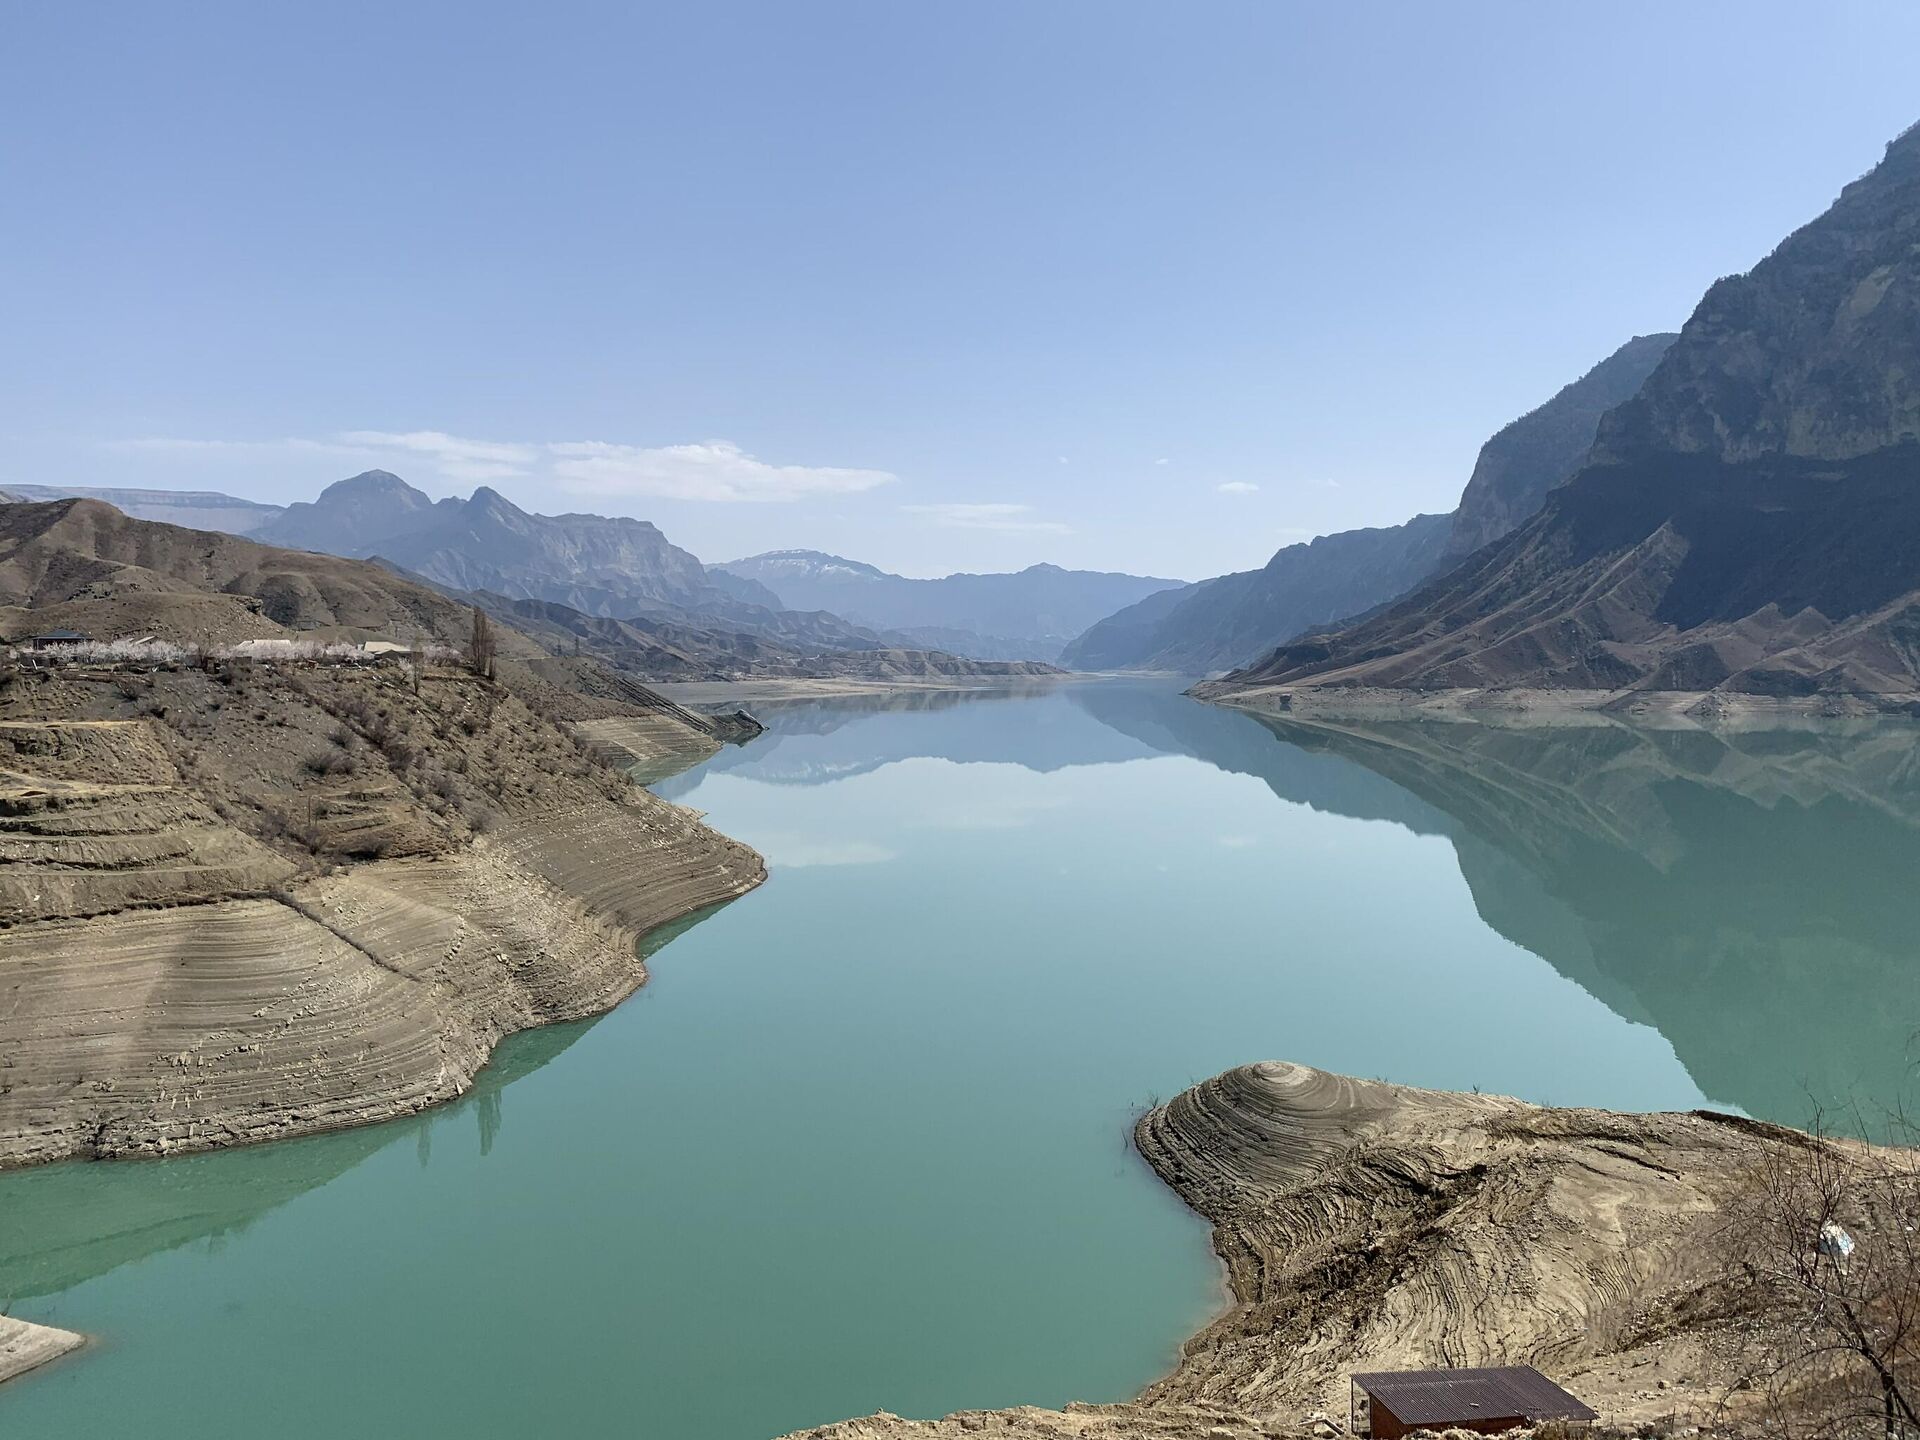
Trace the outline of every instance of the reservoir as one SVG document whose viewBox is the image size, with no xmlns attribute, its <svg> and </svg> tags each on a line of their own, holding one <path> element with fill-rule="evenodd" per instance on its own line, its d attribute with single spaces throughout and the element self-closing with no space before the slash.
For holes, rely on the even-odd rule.
<svg viewBox="0 0 1920 1440">
<path fill-rule="evenodd" d="M 90 1348 L 0 1390 L 0 1433 L 29 1437 L 639 1436 L 670 1440 L 755 1440 L 857 1414 L 1124 1399 L 1160 1374 L 1223 1298 L 1206 1231 L 1133 1155 L 1128 1128 L 1140 1109 L 1228 1066 L 1274 1057 L 1397 1082 L 1626 1109 L 1714 1107 L 1803 1124 L 1817 1107 L 1854 1129 L 1900 1098 L 1920 1017 L 1912 938 L 1920 932 L 1920 784 L 1910 729 L 1874 725 L 1731 736 L 1600 723 L 1545 727 L 1425 723 L 1305 724 L 1197 704 L 1170 682 L 1092 681 L 1012 695 L 934 692 L 758 706 L 767 734 L 653 787 L 766 855 L 771 878 L 759 891 L 650 942 L 652 981 L 607 1017 L 513 1037 L 460 1102 L 381 1127 L 161 1162 L 67 1165 L 0 1176 L 0 1300 L 13 1315 L 88 1332 Z"/>
</svg>

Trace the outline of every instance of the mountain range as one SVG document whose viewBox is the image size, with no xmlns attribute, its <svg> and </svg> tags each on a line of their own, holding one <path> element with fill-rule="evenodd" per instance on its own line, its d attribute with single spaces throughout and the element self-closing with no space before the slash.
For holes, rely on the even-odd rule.
<svg viewBox="0 0 1920 1440">
<path fill-rule="evenodd" d="M 756 605 L 767 611 L 782 608 L 772 594 L 712 583 L 698 558 L 671 543 L 650 521 L 584 514 L 538 515 L 522 510 L 490 487 L 477 488 L 469 498 L 449 497 L 436 501 L 390 472 L 375 469 L 329 485 L 315 501 L 294 504 L 255 533 L 267 543 L 358 558 L 379 557 L 428 581 L 462 590 L 560 602 L 586 614 L 616 617 L 659 606 L 723 614 Z"/>
<path fill-rule="evenodd" d="M 1094 625 L 1063 650 L 1063 662 L 1079 670 L 1139 669 L 1203 675 L 1247 662 L 1302 632 L 1346 620 L 1388 602 L 1522 523 L 1585 459 L 1602 415 L 1636 391 L 1676 338 L 1670 333 L 1636 337 L 1534 410 L 1506 426 L 1484 444 L 1456 509 L 1451 514 L 1418 516 L 1398 526 L 1341 532 L 1283 548 L 1260 570 L 1225 575 L 1176 591 L 1159 593 Z"/>
<path fill-rule="evenodd" d="M 953 575 L 939 580 L 908 579 L 853 560 L 791 550 L 708 568 L 646 520 L 591 514 L 542 515 L 522 509 L 488 486 L 438 501 L 389 471 L 372 470 L 332 483 L 312 501 L 274 507 L 216 493 L 122 489 L 86 491 L 13 484 L 18 499 L 50 499 L 71 493 L 108 501 L 131 516 L 239 534 L 281 547 L 379 562 L 395 572 L 487 609 L 508 624 L 559 625 L 575 642 L 608 645 L 631 662 L 651 655 L 659 678 L 707 675 L 749 659 L 841 652 L 924 651 L 983 661 L 1051 661 L 1067 639 L 1112 610 L 1177 581 L 1035 566 L 1016 574 Z"/>
<path fill-rule="evenodd" d="M 1796 697 L 1840 694 L 1910 695 L 1920 688 L 1920 246 L 1920 130 L 1910 129 L 1822 215 L 1790 236 L 1748 273 L 1716 281 L 1642 387 L 1601 419 L 1587 463 L 1531 519 L 1400 600 L 1337 632 L 1292 641 L 1206 691 L 1221 699 L 1275 687 L 1417 690 L 1543 689 L 1597 693 L 1718 691 Z"/>
<path fill-rule="evenodd" d="M 1001 574 L 958 573 L 932 579 L 904 577 L 855 560 L 812 550 L 780 550 L 725 563 L 714 570 L 766 588 L 790 608 L 827 610 L 855 623 L 896 633 L 911 642 L 983 658 L 1056 660 L 1069 641 L 1103 617 L 1155 594 L 1178 588 L 1180 581 L 1108 572 L 1068 570 L 1040 563 L 1017 572 Z"/>
</svg>

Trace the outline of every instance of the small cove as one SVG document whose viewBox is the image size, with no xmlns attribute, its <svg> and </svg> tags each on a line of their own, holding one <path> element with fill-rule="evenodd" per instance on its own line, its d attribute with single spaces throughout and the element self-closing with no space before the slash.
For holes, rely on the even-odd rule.
<svg viewBox="0 0 1920 1440">
<path fill-rule="evenodd" d="M 610 1016 L 515 1037 L 461 1102 L 393 1125 L 160 1163 L 56 1167 L 0 1177 L 0 1295 L 15 1314 L 100 1336 L 91 1350 L 0 1391 L 0 1430 L 31 1435 L 623 1435 L 748 1440 L 857 1413 L 1125 1398 L 1162 1371 L 1220 1298 L 1205 1230 L 1135 1158 L 1126 1140 L 1138 1108 L 1234 1063 L 1276 1057 L 1405 1082 L 1635 1110 L 1720 1105 L 1791 1122 L 1806 1095 L 1891 1101 L 1919 1009 L 1908 977 L 1914 788 L 1870 731 L 1842 739 L 1656 737 L 1608 729 L 1552 735 L 1458 726 L 1303 728 L 1197 704 L 1159 682 L 1096 682 L 1033 694 L 815 701 L 767 708 L 768 735 L 654 787 L 767 855 L 766 887 L 651 944 L 653 980 Z"/>
</svg>

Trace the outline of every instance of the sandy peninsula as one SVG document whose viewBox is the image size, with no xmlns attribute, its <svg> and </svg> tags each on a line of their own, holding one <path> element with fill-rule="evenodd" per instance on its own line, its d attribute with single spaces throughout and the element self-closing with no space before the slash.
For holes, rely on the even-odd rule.
<svg viewBox="0 0 1920 1440">
<path fill-rule="evenodd" d="M 940 1440 L 983 1433 L 1029 1440 L 1239 1440 L 1309 1434 L 1322 1417 L 1344 1418 L 1350 1371 L 1531 1362 L 1569 1386 L 1617 1425 L 1709 1413 L 1725 1389 L 1712 1340 L 1723 1319 L 1706 1299 L 1711 1235 L 1738 1178 L 1776 1146 L 1803 1143 L 1795 1132 L 1709 1112 L 1643 1115 L 1542 1107 L 1507 1098 L 1420 1090 L 1275 1062 L 1237 1068 L 1186 1091 L 1137 1122 L 1135 1144 L 1159 1176 L 1213 1225 L 1214 1246 L 1225 1266 L 1232 1304 L 1185 1347 L 1174 1370 L 1130 1403 L 958 1413 L 939 1420 L 908 1420 L 883 1414 L 793 1433 L 787 1440 Z"/>
</svg>

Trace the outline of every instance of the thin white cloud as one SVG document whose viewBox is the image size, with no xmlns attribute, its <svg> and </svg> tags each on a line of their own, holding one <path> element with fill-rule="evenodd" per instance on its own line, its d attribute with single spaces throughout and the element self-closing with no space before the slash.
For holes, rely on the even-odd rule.
<svg viewBox="0 0 1920 1440">
<path fill-rule="evenodd" d="M 1152 463 L 1157 466 L 1167 466 L 1170 462 L 1167 457 L 1158 457 Z"/>
<path fill-rule="evenodd" d="M 110 449 L 200 455 L 258 463 L 322 455 L 349 463 L 409 472 L 423 466 L 441 480 L 471 484 L 522 478 L 595 498 L 656 498 L 718 502 L 788 502 L 818 495 L 857 493 L 890 483 L 898 477 L 884 470 L 772 463 L 759 459 L 729 440 L 651 447 L 592 440 L 533 442 L 483 440 L 431 430 L 396 432 L 355 429 L 324 440 L 292 438 L 259 442 L 151 437 L 107 443 Z"/>
<path fill-rule="evenodd" d="M 730 441 L 718 440 L 703 443 L 650 448 L 593 441 L 555 443 L 547 448 L 554 457 L 553 474 L 563 483 L 584 493 L 711 501 L 790 501 L 820 494 L 843 494 L 869 490 L 897 479 L 891 472 L 867 469 L 771 464 L 752 456 Z"/>
<path fill-rule="evenodd" d="M 926 517 L 942 527 L 989 530 L 1014 533 L 1043 534 L 1071 534 L 1070 527 L 1060 523 L 1029 518 L 1033 508 L 1025 504 L 997 503 L 942 503 L 905 505 L 902 512 Z"/>
<path fill-rule="evenodd" d="M 526 476 L 542 455 L 540 446 L 463 438 L 436 431 L 391 432 L 355 431 L 343 434 L 339 439 L 348 445 L 380 450 L 395 450 L 431 459 L 442 476 L 458 480 L 480 482 Z"/>
<path fill-rule="evenodd" d="M 1219 484 L 1216 488 L 1222 494 L 1249 494 L 1257 492 L 1260 488 L 1258 484 L 1241 481 L 1232 481 Z"/>
</svg>

